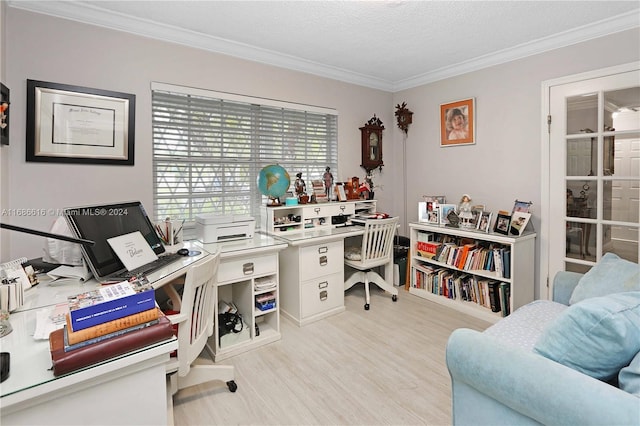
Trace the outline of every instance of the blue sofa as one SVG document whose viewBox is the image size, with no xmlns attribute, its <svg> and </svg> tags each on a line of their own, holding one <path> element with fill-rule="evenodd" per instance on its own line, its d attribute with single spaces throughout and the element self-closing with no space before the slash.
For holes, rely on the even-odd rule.
<svg viewBox="0 0 640 426">
<path fill-rule="evenodd" d="M 540 336 L 546 332 L 552 324 L 568 313 L 568 306 L 583 275 L 570 272 L 559 272 L 554 279 L 552 301 L 535 301 L 517 310 L 483 332 L 466 329 L 455 330 L 450 337 L 446 349 L 446 362 L 452 381 L 452 417 L 454 425 L 526 425 L 530 424 L 585 425 L 640 425 L 640 388 L 637 384 L 640 379 L 640 352 L 626 368 L 636 367 L 632 375 L 636 392 L 629 392 L 548 358 L 540 354 Z M 640 323 L 635 316 L 627 326 L 625 341 L 640 345 Z M 618 292 L 633 291 L 624 295 L 639 295 L 635 288 L 640 288 L 640 278 L 637 273 L 626 282 L 627 288 L 613 290 Z M 591 305 L 603 297 L 590 299 Z M 591 276 L 601 281 L 602 276 Z M 640 310 L 634 306 L 636 316 Z"/>
</svg>

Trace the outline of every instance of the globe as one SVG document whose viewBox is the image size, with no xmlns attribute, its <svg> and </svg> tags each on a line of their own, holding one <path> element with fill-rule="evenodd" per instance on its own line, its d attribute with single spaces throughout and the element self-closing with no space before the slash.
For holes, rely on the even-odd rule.
<svg viewBox="0 0 640 426">
<path fill-rule="evenodd" d="M 270 199 L 268 205 L 280 205 L 279 198 L 285 194 L 288 190 L 291 182 L 289 173 L 281 166 L 277 164 L 274 164 L 263 167 L 257 176 L 257 183 L 259 191 Z"/>
</svg>

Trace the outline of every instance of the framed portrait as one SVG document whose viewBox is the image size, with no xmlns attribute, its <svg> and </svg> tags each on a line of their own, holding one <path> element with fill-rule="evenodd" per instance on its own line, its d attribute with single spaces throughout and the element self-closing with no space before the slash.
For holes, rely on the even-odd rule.
<svg viewBox="0 0 640 426">
<path fill-rule="evenodd" d="M 456 205 L 454 204 L 440 204 L 439 207 L 440 212 L 439 213 L 440 224 L 442 225 L 446 225 L 450 224 L 450 222 L 448 218 L 449 212 L 454 211 L 455 213 Z"/>
<path fill-rule="evenodd" d="M 427 210 L 427 222 L 434 225 L 439 225 L 440 221 L 440 211 L 438 207 L 436 207 L 430 210 Z"/>
<path fill-rule="evenodd" d="M 523 235 L 527 225 L 531 217 L 531 213 L 519 211 L 517 211 L 512 214 L 509 230 L 510 234 L 517 236 Z"/>
<path fill-rule="evenodd" d="M 492 215 L 492 212 L 482 211 L 478 220 L 477 227 L 478 230 L 484 232 L 488 233 L 490 231 L 490 227 Z"/>
<path fill-rule="evenodd" d="M 27 133 L 26 160 L 34 162 L 50 162 L 121 165 L 134 165 L 135 105 L 135 95 L 131 94 L 63 84 L 31 80 L 27 80 Z"/>
<path fill-rule="evenodd" d="M 9 145 L 9 117 L 10 95 L 10 90 L 4 84 L 0 83 L 0 144 L 5 145 Z"/>
<path fill-rule="evenodd" d="M 511 216 L 505 214 L 499 213 L 498 213 L 494 227 L 494 232 L 499 233 L 504 235 L 508 235 L 511 217 Z"/>
<path fill-rule="evenodd" d="M 339 182 L 335 184 L 334 188 L 338 201 L 347 201 L 347 197 L 345 189 L 343 183 Z"/>
<path fill-rule="evenodd" d="M 512 215 L 516 212 L 521 212 L 530 213 L 530 210 L 533 203 L 529 201 L 530 202 L 521 201 L 516 199 L 514 203 L 514 206 L 512 211 Z"/>
<path fill-rule="evenodd" d="M 465 145 L 475 144 L 475 97 L 469 99 L 461 100 L 440 105 L 440 125 L 441 147 Z"/>
</svg>

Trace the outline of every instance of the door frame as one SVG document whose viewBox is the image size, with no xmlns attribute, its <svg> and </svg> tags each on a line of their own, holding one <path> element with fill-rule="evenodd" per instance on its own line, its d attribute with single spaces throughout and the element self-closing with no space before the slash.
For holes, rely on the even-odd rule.
<svg viewBox="0 0 640 426">
<path fill-rule="evenodd" d="M 550 165 L 551 161 L 550 152 L 550 128 L 548 122 L 551 108 L 550 101 L 551 87 L 559 86 L 636 70 L 640 68 L 640 61 L 628 63 L 548 80 L 542 81 L 541 126 L 541 204 L 540 209 L 541 213 L 540 224 L 540 270 L 539 279 L 540 299 L 544 298 L 543 289 L 547 289 L 546 299 L 552 299 L 552 283 L 553 277 L 549 277 L 550 221 L 551 202 L 550 197 Z"/>
</svg>

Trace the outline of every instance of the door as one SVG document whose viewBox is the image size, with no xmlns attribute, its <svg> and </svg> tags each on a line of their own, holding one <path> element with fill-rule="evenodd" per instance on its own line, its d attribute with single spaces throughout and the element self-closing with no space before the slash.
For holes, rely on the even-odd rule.
<svg viewBox="0 0 640 426">
<path fill-rule="evenodd" d="M 640 232 L 640 76 L 639 64 L 635 63 L 565 79 L 561 84 L 548 84 L 549 117 L 548 174 L 548 276 L 552 279 L 557 271 L 564 270 L 585 273 L 608 251 L 637 263 L 640 257 L 639 242 Z"/>
</svg>

